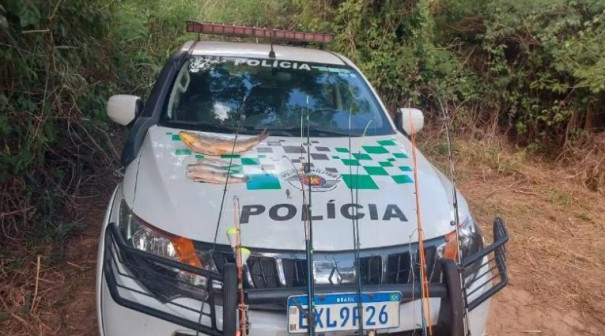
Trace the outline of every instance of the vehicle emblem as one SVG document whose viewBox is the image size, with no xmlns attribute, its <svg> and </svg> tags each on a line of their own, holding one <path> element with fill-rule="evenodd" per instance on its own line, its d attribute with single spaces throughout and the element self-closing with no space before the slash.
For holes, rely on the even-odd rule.
<svg viewBox="0 0 605 336">
<path fill-rule="evenodd" d="M 313 191 L 323 192 L 335 189 L 341 179 L 339 174 L 330 172 L 317 168 L 311 168 L 309 172 L 306 174 L 299 170 L 293 169 L 280 173 L 280 178 L 296 188 L 300 190 L 302 186 L 311 187 Z"/>
<path fill-rule="evenodd" d="M 335 267 L 333 267 L 330 275 L 329 278 L 330 283 L 334 285 L 341 284 L 342 282 L 342 278 L 337 268 Z"/>
</svg>

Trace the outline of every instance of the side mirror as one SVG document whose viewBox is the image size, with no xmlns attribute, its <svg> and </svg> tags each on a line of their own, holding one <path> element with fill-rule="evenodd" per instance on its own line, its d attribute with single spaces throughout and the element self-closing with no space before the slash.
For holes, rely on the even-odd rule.
<svg viewBox="0 0 605 336">
<path fill-rule="evenodd" d="M 414 108 L 399 108 L 397 111 L 395 121 L 396 126 L 399 130 L 404 132 L 405 134 L 410 135 L 413 133 L 417 133 L 423 128 L 424 124 L 424 116 L 422 111 L 418 109 Z"/>
<path fill-rule="evenodd" d="M 127 126 L 138 116 L 142 109 L 143 104 L 141 99 L 137 96 L 129 95 L 115 95 L 111 96 L 107 103 L 107 114 L 111 120 L 121 125 Z"/>
</svg>

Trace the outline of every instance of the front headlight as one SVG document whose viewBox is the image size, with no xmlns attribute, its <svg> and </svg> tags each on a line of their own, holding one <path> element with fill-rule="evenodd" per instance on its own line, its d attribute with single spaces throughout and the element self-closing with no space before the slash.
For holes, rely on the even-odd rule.
<svg viewBox="0 0 605 336">
<path fill-rule="evenodd" d="M 483 237 L 479 228 L 476 224 L 470 212 L 465 219 L 459 223 L 459 238 L 460 260 L 464 261 L 464 258 L 473 254 L 479 251 L 483 248 Z M 439 246 L 437 250 L 439 257 L 458 261 L 458 248 L 456 240 L 456 232 L 455 230 L 444 236 L 446 241 L 443 245 Z M 467 277 L 467 282 L 473 279 L 482 264 L 477 262 L 476 265 L 472 265 L 468 270 L 464 270 Z"/>
<path fill-rule="evenodd" d="M 210 255 L 196 250 L 194 242 L 190 239 L 174 235 L 151 225 L 135 215 L 128 206 L 124 200 L 121 201 L 117 222 L 119 230 L 127 244 L 135 248 L 160 257 L 173 260 L 199 268 L 209 270 L 216 270 Z M 137 269 L 133 271 L 142 284 L 163 300 L 169 300 L 184 293 L 203 300 L 207 297 L 207 293 L 199 289 L 206 287 L 206 277 L 145 260 L 136 260 Z M 172 280 L 169 286 L 160 284 L 160 280 Z M 152 272 L 157 272 L 156 276 L 150 276 Z"/>
<path fill-rule="evenodd" d="M 159 256 L 177 261 L 201 268 L 203 266 L 198 256 L 192 240 L 171 234 L 153 226 L 135 215 L 123 199 L 120 206 L 118 226 L 126 242 L 136 248 Z"/>
<path fill-rule="evenodd" d="M 471 214 L 469 213 L 465 220 L 461 222 L 459 229 L 459 233 L 461 256 L 461 260 L 464 260 L 464 258 L 475 253 L 479 251 L 483 248 L 483 237 L 479 227 L 476 224 Z"/>
</svg>

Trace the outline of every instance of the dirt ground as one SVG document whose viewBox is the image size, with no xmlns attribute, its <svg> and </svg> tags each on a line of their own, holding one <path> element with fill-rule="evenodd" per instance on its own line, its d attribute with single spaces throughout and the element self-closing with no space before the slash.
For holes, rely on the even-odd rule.
<svg viewBox="0 0 605 336">
<path fill-rule="evenodd" d="M 511 238 L 507 248 L 510 284 L 493 299 L 487 335 L 605 335 L 605 197 L 599 193 L 589 191 L 577 181 L 574 167 L 553 167 L 527 157 L 525 153 L 512 151 L 498 145 L 468 142 L 460 145 L 457 157 L 465 157 L 458 164 L 459 187 L 471 204 L 484 232 L 488 237 L 495 214 L 506 219 Z M 85 199 L 90 209 L 83 224 L 87 230 L 68 241 L 65 262 L 51 267 L 47 261 L 48 250 L 32 251 L 31 256 L 18 261 L 8 258 L 0 259 L 0 335 L 93 335 L 97 333 L 94 292 L 97 237 L 108 195 L 104 194 Z M 38 264 L 37 254 L 42 256 Z"/>
</svg>

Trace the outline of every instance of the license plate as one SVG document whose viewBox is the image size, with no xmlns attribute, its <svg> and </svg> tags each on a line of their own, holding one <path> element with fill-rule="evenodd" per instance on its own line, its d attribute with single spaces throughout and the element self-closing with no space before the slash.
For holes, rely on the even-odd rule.
<svg viewBox="0 0 605 336">
<path fill-rule="evenodd" d="M 343 331 L 358 330 L 360 318 L 363 317 L 363 326 L 365 330 L 392 328 L 399 326 L 399 312 L 401 297 L 401 292 L 375 292 L 373 293 L 361 293 L 362 311 L 360 315 L 356 293 L 330 294 L 315 295 L 315 331 L 320 332 Z M 302 333 L 307 332 L 307 318 L 300 308 L 306 311 L 308 304 L 307 295 L 288 297 L 288 332 L 293 333 Z"/>
</svg>

